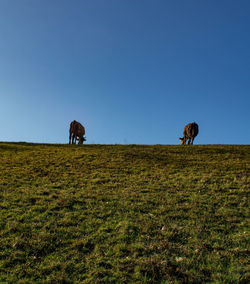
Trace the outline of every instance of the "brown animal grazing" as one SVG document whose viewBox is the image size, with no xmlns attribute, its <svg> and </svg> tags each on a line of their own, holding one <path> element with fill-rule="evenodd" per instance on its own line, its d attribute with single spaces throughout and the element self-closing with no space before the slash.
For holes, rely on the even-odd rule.
<svg viewBox="0 0 250 284">
<path fill-rule="evenodd" d="M 70 123 L 69 136 L 69 144 L 76 144 L 76 140 L 79 140 L 78 145 L 83 144 L 84 141 L 86 141 L 86 138 L 84 137 L 85 133 L 85 128 L 78 122 L 74 120 Z"/>
<path fill-rule="evenodd" d="M 181 138 L 179 138 L 182 145 L 186 145 L 185 144 L 188 139 L 188 144 L 193 144 L 194 139 L 197 135 L 199 130 L 198 127 L 198 126 L 194 121 L 193 123 L 189 123 L 189 124 L 185 126 L 183 134 L 183 137 Z"/>
</svg>

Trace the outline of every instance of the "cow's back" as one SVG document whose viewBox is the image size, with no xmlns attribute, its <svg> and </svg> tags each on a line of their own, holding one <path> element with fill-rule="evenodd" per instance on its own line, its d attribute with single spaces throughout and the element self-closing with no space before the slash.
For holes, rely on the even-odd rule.
<svg viewBox="0 0 250 284">
<path fill-rule="evenodd" d="M 80 137 L 85 135 L 85 129 L 82 125 L 82 124 L 74 120 L 74 121 L 71 122 L 70 127 L 70 133 L 74 133 L 73 134 L 78 136 L 79 137 Z"/>
<path fill-rule="evenodd" d="M 81 125 L 82 124 L 78 122 L 76 126 L 76 131 L 79 137 L 86 135 L 85 134 L 85 128 Z"/>
<path fill-rule="evenodd" d="M 185 126 L 184 131 L 184 136 L 189 138 L 193 138 L 197 136 L 198 132 L 198 126 L 194 121 L 193 123 L 189 123 L 189 124 Z"/>
</svg>

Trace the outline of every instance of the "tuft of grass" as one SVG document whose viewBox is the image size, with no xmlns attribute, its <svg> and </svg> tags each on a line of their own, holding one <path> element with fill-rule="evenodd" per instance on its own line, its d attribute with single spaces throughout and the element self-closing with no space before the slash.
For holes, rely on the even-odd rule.
<svg viewBox="0 0 250 284">
<path fill-rule="evenodd" d="M 55 283 L 53 282 L 78 283 L 201 283 L 207 282 L 230 283 L 245 283 L 249 281 L 248 257 L 249 253 L 248 198 L 250 179 L 250 146 L 222 145 L 194 146 L 92 145 L 77 146 L 73 145 L 55 145 L 20 143 L 0 143 L 0 282 Z"/>
</svg>

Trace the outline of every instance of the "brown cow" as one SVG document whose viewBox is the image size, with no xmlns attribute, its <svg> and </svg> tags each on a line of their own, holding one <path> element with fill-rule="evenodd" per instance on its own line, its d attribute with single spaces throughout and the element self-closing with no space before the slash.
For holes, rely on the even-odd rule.
<svg viewBox="0 0 250 284">
<path fill-rule="evenodd" d="M 193 144 L 194 139 L 197 135 L 199 131 L 198 126 L 194 121 L 193 123 L 189 123 L 189 124 L 185 126 L 183 134 L 183 137 L 181 138 L 179 138 L 182 145 L 186 145 L 185 144 L 188 139 L 188 144 Z"/>
<path fill-rule="evenodd" d="M 77 137 L 79 140 L 78 144 L 83 144 L 84 141 L 86 141 L 86 138 L 84 137 L 85 133 L 85 128 L 78 122 L 74 120 L 70 123 L 69 136 L 69 144 L 76 144 Z M 71 140 L 72 137 L 72 142 Z"/>
</svg>

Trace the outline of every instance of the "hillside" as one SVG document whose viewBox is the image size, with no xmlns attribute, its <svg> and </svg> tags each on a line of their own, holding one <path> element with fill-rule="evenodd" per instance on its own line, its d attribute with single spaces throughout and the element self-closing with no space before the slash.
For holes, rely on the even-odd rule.
<svg viewBox="0 0 250 284">
<path fill-rule="evenodd" d="M 207 281 L 229 283 L 247 283 L 249 273 L 247 269 L 249 232 L 247 218 L 249 213 L 247 196 L 250 182 L 250 146 L 219 145 L 167 146 L 111 145 L 50 145 L 19 143 L 0 143 L 0 282 L 16 282 L 21 279 L 26 283 L 46 281 L 46 283 L 105 283 L 197 283 Z"/>
</svg>

